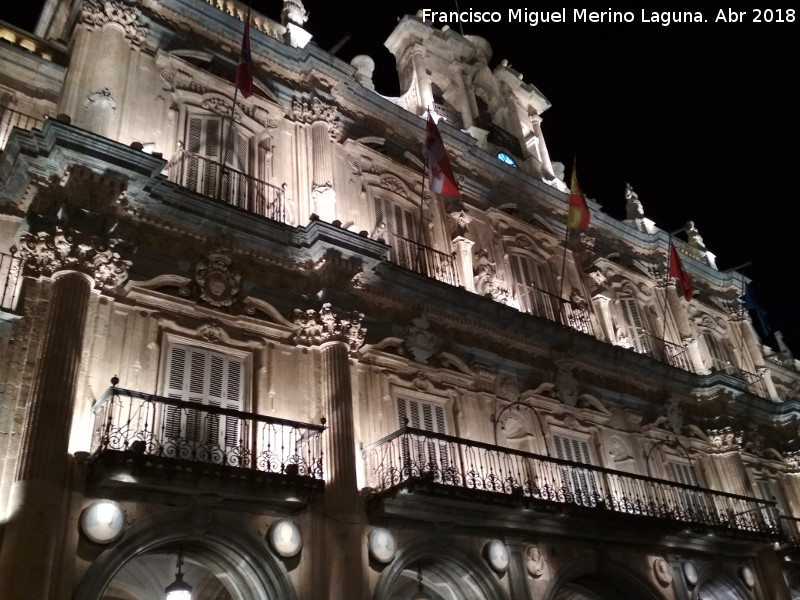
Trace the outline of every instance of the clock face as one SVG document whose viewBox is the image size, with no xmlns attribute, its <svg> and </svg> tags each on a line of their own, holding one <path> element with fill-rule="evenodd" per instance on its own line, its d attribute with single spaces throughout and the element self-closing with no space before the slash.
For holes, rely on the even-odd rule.
<svg viewBox="0 0 800 600">
<path fill-rule="evenodd" d="M 80 528 L 83 534 L 92 542 L 98 544 L 108 544 L 119 538 L 125 530 L 125 518 L 123 510 L 116 502 L 109 500 L 97 500 L 84 509 L 80 517 Z"/>
<path fill-rule="evenodd" d="M 268 535 L 269 542 L 274 551 L 280 556 L 284 558 L 289 558 L 297 555 L 302 548 L 303 543 L 301 533 L 298 527 L 293 521 L 287 519 L 275 522 L 270 528 Z"/>
<path fill-rule="evenodd" d="M 501 161 L 513 167 L 516 167 L 516 162 L 512 157 L 507 154 L 503 152 L 499 152 L 496 157 Z"/>
</svg>

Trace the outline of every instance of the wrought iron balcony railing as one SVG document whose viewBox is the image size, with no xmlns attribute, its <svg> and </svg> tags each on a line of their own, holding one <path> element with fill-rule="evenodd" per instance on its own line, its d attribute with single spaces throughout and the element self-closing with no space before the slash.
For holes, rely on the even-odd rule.
<svg viewBox="0 0 800 600">
<path fill-rule="evenodd" d="M 22 264 L 21 259 L 4 253 L 0 253 L 0 309 L 15 311 L 20 294 L 22 277 Z"/>
<path fill-rule="evenodd" d="M 287 221 L 286 192 L 286 185 L 279 187 L 263 181 L 201 155 L 181 149 L 168 165 L 169 180 L 183 187 L 206 196 L 220 200 L 266 218 L 283 223 Z"/>
<path fill-rule="evenodd" d="M 571 506 L 584 509 L 609 511 L 638 518 L 648 518 L 680 524 L 684 529 L 715 532 L 724 535 L 753 535 L 771 538 L 781 533 L 769 516 L 775 508 L 774 502 L 730 494 L 514 450 L 412 428 L 404 428 L 363 449 L 368 487 L 379 494 L 401 488 L 421 487 L 445 492 L 468 491 L 480 496 L 488 494 L 529 505 L 545 507 Z"/>
<path fill-rule="evenodd" d="M 31 116 L 17 111 L 5 106 L 0 106 L 0 151 L 4 149 L 12 129 L 16 127 L 27 130 L 37 129 L 41 129 L 43 125 L 43 121 Z"/>
<path fill-rule="evenodd" d="M 461 284 L 454 256 L 441 252 L 389 231 L 388 236 L 388 241 L 391 247 L 390 260 L 399 266 L 456 287 Z"/>
<path fill-rule="evenodd" d="M 92 452 L 118 451 L 147 456 L 187 461 L 318 480 L 323 480 L 322 437 L 325 426 L 285 420 L 203 404 L 161 397 L 112 386 L 94 406 L 95 430 Z"/>
<path fill-rule="evenodd" d="M 643 348 L 643 353 L 648 355 L 662 363 L 690 372 L 694 371 L 687 348 L 683 346 L 657 337 L 644 330 L 641 330 L 642 335 L 641 339 Z"/>
<path fill-rule="evenodd" d="M 535 286 L 518 283 L 516 287 L 518 300 L 521 310 L 553 322 L 559 323 L 596 338 L 596 335 L 589 308 L 547 292 Z"/>
</svg>

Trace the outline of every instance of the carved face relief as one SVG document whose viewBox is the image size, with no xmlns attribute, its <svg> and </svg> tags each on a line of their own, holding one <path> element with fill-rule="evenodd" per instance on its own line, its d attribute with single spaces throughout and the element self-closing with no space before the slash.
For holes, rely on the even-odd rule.
<svg viewBox="0 0 800 600">
<path fill-rule="evenodd" d="M 537 545 L 531 545 L 526 548 L 525 553 L 525 562 L 527 571 L 533 578 L 537 578 L 541 577 L 544 571 L 545 559 Z"/>
</svg>

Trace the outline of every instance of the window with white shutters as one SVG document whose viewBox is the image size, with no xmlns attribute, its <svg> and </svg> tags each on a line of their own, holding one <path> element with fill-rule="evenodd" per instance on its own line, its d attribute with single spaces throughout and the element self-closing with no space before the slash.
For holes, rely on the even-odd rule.
<svg viewBox="0 0 800 600">
<path fill-rule="evenodd" d="M 554 306 L 554 299 L 547 291 L 545 270 L 541 265 L 531 258 L 525 255 L 513 254 L 510 258 L 511 270 L 515 285 L 516 295 L 520 310 L 555 321 L 555 312 L 558 308 Z"/>
<path fill-rule="evenodd" d="M 433 473 L 439 481 L 446 482 L 452 479 L 450 471 L 452 465 L 451 454 L 446 441 L 421 435 L 413 435 L 403 440 L 403 454 L 407 466 L 419 473 Z M 397 401 L 398 413 L 398 420 L 400 427 L 409 427 L 435 433 L 446 434 L 447 430 L 444 405 L 415 398 L 399 397 Z"/>
<path fill-rule="evenodd" d="M 595 473 L 588 469 L 575 465 L 563 466 L 559 467 L 562 489 L 567 497 L 571 497 L 574 503 L 593 507 L 601 496 L 600 488 Z M 557 458 L 575 463 L 591 465 L 592 463 L 588 439 L 561 433 L 557 433 L 552 436 Z"/>
<path fill-rule="evenodd" d="M 391 259 L 395 264 L 411 270 L 415 269 L 417 258 L 416 253 L 418 218 L 415 211 L 408 210 L 399 204 L 383 197 L 373 197 L 373 207 L 375 215 L 375 227 L 385 226 L 384 240 L 391 248 Z"/>
<path fill-rule="evenodd" d="M 755 486 L 756 497 L 760 499 L 777 503 L 775 507 L 766 508 L 761 511 L 762 516 L 769 527 L 776 529 L 780 526 L 780 522 L 779 518 L 781 510 L 778 489 L 774 481 L 763 479 L 756 479 Z"/>
<path fill-rule="evenodd" d="M 692 520 L 696 520 L 709 511 L 706 505 L 706 499 L 702 492 L 680 488 L 674 496 L 673 501 L 680 512 L 685 513 Z M 699 483 L 694 469 L 690 462 L 681 460 L 669 459 L 667 461 L 668 474 L 672 481 L 688 486 L 699 487 Z"/>
<path fill-rule="evenodd" d="M 644 316 L 639 307 L 637 300 L 631 295 L 625 293 L 619 299 L 619 303 L 620 309 L 625 326 L 626 333 L 632 348 L 639 353 L 647 353 L 648 347 L 646 336 L 647 334 L 647 329 Z"/>
<path fill-rule="evenodd" d="M 711 366 L 714 371 L 720 371 L 729 373 L 733 373 L 734 367 L 731 354 L 727 345 L 724 340 L 720 339 L 710 332 L 705 332 L 700 335 L 704 341 L 711 360 Z"/>
<path fill-rule="evenodd" d="M 182 186 L 208 196 L 217 197 L 221 191 L 221 198 L 234 205 L 246 208 L 247 195 L 246 180 L 235 172 L 246 175 L 248 171 L 248 139 L 235 127 L 229 139 L 228 134 L 229 122 L 218 115 L 188 114 L 186 121 L 185 148 L 186 152 Z M 225 160 L 225 173 L 220 167 Z M 224 151 L 227 143 L 228 149 Z"/>
<path fill-rule="evenodd" d="M 241 357 L 231 356 L 204 348 L 174 343 L 169 346 L 164 393 L 166 397 L 187 402 L 239 411 L 243 410 L 244 380 L 244 361 Z M 239 418 L 222 416 L 199 410 L 168 407 L 164 416 L 164 430 L 167 438 L 179 438 L 193 444 L 217 444 L 224 449 L 239 445 Z"/>
</svg>

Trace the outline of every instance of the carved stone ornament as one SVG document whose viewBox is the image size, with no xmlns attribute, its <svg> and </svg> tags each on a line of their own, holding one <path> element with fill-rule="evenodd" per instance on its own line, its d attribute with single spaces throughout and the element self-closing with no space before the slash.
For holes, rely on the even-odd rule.
<svg viewBox="0 0 800 600">
<path fill-rule="evenodd" d="M 107 87 L 89 94 L 84 104 L 84 108 L 91 109 L 108 110 L 112 111 L 112 115 L 116 115 L 117 103 L 111 94 L 111 91 Z"/>
<path fill-rule="evenodd" d="M 404 333 L 404 342 L 403 346 L 406 351 L 413 356 L 417 362 L 426 363 L 431 356 L 436 352 L 441 343 L 441 339 L 429 330 L 430 324 L 425 318 L 416 318 L 412 320 L 412 324 L 407 327 Z"/>
<path fill-rule="evenodd" d="M 740 450 L 742 439 L 741 433 L 735 431 L 730 427 L 725 427 L 720 429 L 707 431 L 707 436 L 712 445 L 711 452 L 716 453 L 738 452 Z"/>
<path fill-rule="evenodd" d="M 297 345 L 308 346 L 316 346 L 327 342 L 338 341 L 346 343 L 351 353 L 355 352 L 363 345 L 366 331 L 361 325 L 364 314 L 356 312 L 339 313 L 330 303 L 325 303 L 319 311 L 311 309 L 305 311 L 295 308 L 293 321 L 298 328 L 294 335 L 294 341 Z"/>
<path fill-rule="evenodd" d="M 95 288 L 103 292 L 113 293 L 128 280 L 128 269 L 132 263 L 121 259 L 119 254 L 113 251 L 120 240 L 88 235 L 69 229 L 56 228 L 55 233 L 43 232 L 25 232 L 20 235 L 19 244 L 11 249 L 12 253 L 22 259 L 26 272 L 41 276 L 50 276 L 57 272 L 67 270 L 78 271 L 89 275 L 95 280 Z"/>
<path fill-rule="evenodd" d="M 653 561 L 653 569 L 656 580 L 663 586 L 667 586 L 672 583 L 673 577 L 672 569 L 669 564 L 664 558 L 658 557 Z"/>
<path fill-rule="evenodd" d="M 291 115 L 293 120 L 300 123 L 311 124 L 322 121 L 327 123 L 330 128 L 331 139 L 335 140 L 338 139 L 340 132 L 340 124 L 335 106 L 327 104 L 315 97 L 309 102 L 302 101 L 298 99 L 294 99 L 292 103 L 292 110 Z"/>
<path fill-rule="evenodd" d="M 578 382 L 573 373 L 574 364 L 568 361 L 559 361 L 555 378 L 556 392 L 558 399 L 566 405 L 572 407 L 576 406 L 578 397 Z"/>
<path fill-rule="evenodd" d="M 283 25 L 291 23 L 301 27 L 308 21 L 309 14 L 305 9 L 303 3 L 299 0 L 284 0 L 283 4 L 283 8 L 281 12 L 281 21 Z"/>
<path fill-rule="evenodd" d="M 211 305 L 217 307 L 224 307 L 232 305 L 240 289 L 241 275 L 231 270 L 232 259 L 229 255 L 229 250 L 225 248 L 218 248 L 207 255 L 204 259 L 197 263 L 195 270 L 195 280 L 201 299 Z"/>
<path fill-rule="evenodd" d="M 532 578 L 538 578 L 543 575 L 545 566 L 545 559 L 540 549 L 537 545 L 530 545 L 525 550 L 525 564 L 528 572 Z"/>
<path fill-rule="evenodd" d="M 92 28 L 101 28 L 108 23 L 112 23 L 122 27 L 126 37 L 136 46 L 140 46 L 146 37 L 146 26 L 139 23 L 140 12 L 134 8 L 113 0 L 106 0 L 102 2 L 87 0 L 81 5 L 80 20 L 83 25 Z"/>
<path fill-rule="evenodd" d="M 783 457 L 785 461 L 789 468 L 789 471 L 793 473 L 800 473 L 800 451 L 791 451 L 783 453 Z"/>
<path fill-rule="evenodd" d="M 670 427 L 674 433 L 678 434 L 682 431 L 684 423 L 684 412 L 681 406 L 680 398 L 671 398 L 666 402 L 665 411 Z"/>
</svg>

